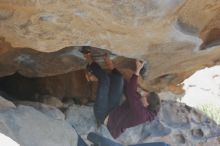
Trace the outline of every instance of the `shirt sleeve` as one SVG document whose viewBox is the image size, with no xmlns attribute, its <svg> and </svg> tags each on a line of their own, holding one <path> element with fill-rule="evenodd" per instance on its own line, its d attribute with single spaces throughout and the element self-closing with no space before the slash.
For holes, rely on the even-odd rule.
<svg viewBox="0 0 220 146">
<path fill-rule="evenodd" d="M 143 117 L 145 113 L 146 109 L 145 108 L 142 104 L 140 100 L 140 96 L 137 92 L 137 82 L 138 76 L 134 74 L 133 74 L 130 80 L 126 83 L 125 92 L 126 97 L 129 104 L 129 106 L 134 114 L 135 116 L 139 116 Z"/>
</svg>

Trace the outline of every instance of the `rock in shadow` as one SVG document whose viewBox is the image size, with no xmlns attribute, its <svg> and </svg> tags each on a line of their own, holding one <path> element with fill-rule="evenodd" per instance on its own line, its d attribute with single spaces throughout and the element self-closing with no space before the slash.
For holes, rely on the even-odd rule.
<svg viewBox="0 0 220 146">
<path fill-rule="evenodd" d="M 220 29 L 218 28 L 213 28 L 215 29 L 211 29 L 208 34 L 204 40 L 203 44 L 200 46 L 200 50 L 207 50 L 212 47 L 214 47 L 220 45 Z"/>
<path fill-rule="evenodd" d="M 190 128 L 190 124 L 188 116 L 189 112 L 188 111 L 183 104 L 176 103 L 173 101 L 164 101 L 163 103 L 162 101 L 161 115 L 162 121 L 168 126 L 173 128 L 184 129 L 188 129 Z"/>
<path fill-rule="evenodd" d="M 179 19 L 178 19 L 176 23 L 177 25 L 177 27 L 182 33 L 190 35 L 198 35 L 199 31 L 198 28 L 195 27 L 186 23 Z"/>
<path fill-rule="evenodd" d="M 192 138 L 195 139 L 200 139 L 204 138 L 204 134 L 202 130 L 203 129 L 192 129 L 191 132 Z"/>
<path fill-rule="evenodd" d="M 143 129 L 143 134 L 142 132 L 143 136 L 147 137 L 145 136 L 153 136 L 157 137 L 156 136 L 160 137 L 168 135 L 171 133 L 171 129 L 164 126 L 159 120 L 160 119 L 155 119 L 154 121 L 150 123 L 145 125 Z"/>
<path fill-rule="evenodd" d="M 14 10 L 10 9 L 2 9 L 1 7 L 0 14 L 0 20 L 4 20 L 8 19 L 13 16 L 14 12 Z"/>
</svg>

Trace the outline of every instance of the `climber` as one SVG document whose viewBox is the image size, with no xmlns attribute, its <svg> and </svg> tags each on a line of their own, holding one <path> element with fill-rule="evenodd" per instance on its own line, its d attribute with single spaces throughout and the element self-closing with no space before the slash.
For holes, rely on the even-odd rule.
<svg viewBox="0 0 220 146">
<path fill-rule="evenodd" d="M 122 75 L 114 66 L 111 60 L 108 55 L 104 55 L 104 61 L 111 72 L 109 74 L 102 69 L 93 59 L 90 47 L 86 46 L 81 49 L 81 51 L 84 55 L 85 58 L 88 63 L 87 68 L 86 79 L 89 81 L 98 81 L 98 85 L 94 107 L 94 112 L 98 125 L 105 124 L 113 137 L 116 138 L 125 131 L 126 128 L 132 127 L 147 121 L 152 121 L 156 116 L 159 110 L 160 106 L 160 100 L 158 95 L 154 92 L 148 92 L 139 87 L 137 81 L 140 74 L 140 70 L 144 67 L 144 62 L 136 60 L 136 71 L 132 76 L 129 81 L 124 80 Z M 126 100 L 120 105 L 121 99 L 124 93 Z"/>
</svg>

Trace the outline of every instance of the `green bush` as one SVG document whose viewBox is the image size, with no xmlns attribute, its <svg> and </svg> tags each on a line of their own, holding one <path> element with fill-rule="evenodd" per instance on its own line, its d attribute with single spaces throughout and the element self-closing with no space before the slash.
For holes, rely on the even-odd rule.
<svg viewBox="0 0 220 146">
<path fill-rule="evenodd" d="M 205 113 L 212 119 L 215 121 L 216 121 L 217 124 L 220 124 L 220 107 L 219 106 L 207 105 L 201 105 L 197 107 L 198 109 Z"/>
</svg>

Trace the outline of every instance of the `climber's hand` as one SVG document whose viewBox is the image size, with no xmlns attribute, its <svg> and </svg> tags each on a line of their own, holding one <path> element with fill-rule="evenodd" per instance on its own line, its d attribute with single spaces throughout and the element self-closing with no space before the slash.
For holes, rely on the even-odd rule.
<svg viewBox="0 0 220 146">
<path fill-rule="evenodd" d="M 140 60 L 136 60 L 136 70 L 135 74 L 139 76 L 140 75 L 140 71 L 143 67 L 145 63 L 145 62 Z"/>
</svg>

